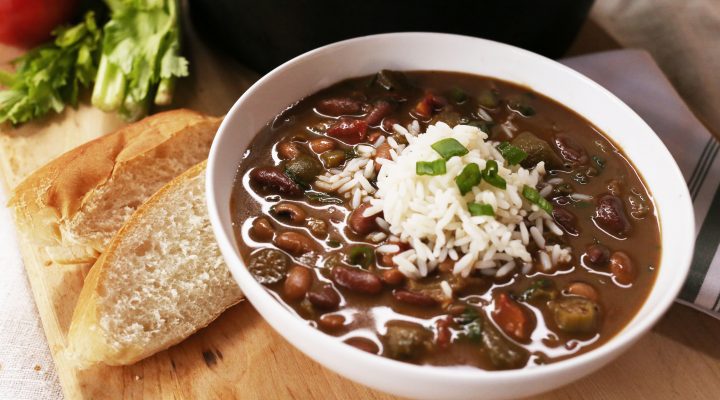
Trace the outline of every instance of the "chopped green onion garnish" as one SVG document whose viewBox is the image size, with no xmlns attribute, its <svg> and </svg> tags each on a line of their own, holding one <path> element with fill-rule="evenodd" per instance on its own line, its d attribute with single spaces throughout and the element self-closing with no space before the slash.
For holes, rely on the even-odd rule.
<svg viewBox="0 0 720 400">
<path fill-rule="evenodd" d="M 433 176 L 442 175 L 446 173 L 446 163 L 444 159 L 440 159 L 436 160 L 427 162 L 423 161 L 418 161 L 416 164 L 416 175 L 428 175 Z"/>
<path fill-rule="evenodd" d="M 432 148 L 446 160 L 448 160 L 455 156 L 462 156 L 468 154 L 468 149 L 455 139 L 451 138 L 447 138 L 439 141 L 431 145 Z"/>
<path fill-rule="evenodd" d="M 482 178 L 487 182 L 493 186 L 497 187 L 501 189 L 506 189 L 506 180 L 498 175 L 498 163 L 494 160 L 488 160 L 485 168 L 482 172 Z"/>
<path fill-rule="evenodd" d="M 472 188 L 480 183 L 482 179 L 482 176 L 479 167 L 476 163 L 471 163 L 466 165 L 459 175 L 455 179 L 456 184 L 462 195 L 464 195 L 472 190 Z"/>
<path fill-rule="evenodd" d="M 495 216 L 495 214 L 492 206 L 488 204 L 472 203 L 467 203 L 469 213 L 473 216 Z"/>
<path fill-rule="evenodd" d="M 508 163 L 510 165 L 514 165 L 518 164 L 528 157 L 528 154 L 520 148 L 513 145 L 508 142 L 502 142 L 496 147 L 503 157 Z"/>
<path fill-rule="evenodd" d="M 537 190 L 525 184 L 522 191 L 522 194 L 527 200 L 536 205 L 545 211 L 549 214 L 552 214 L 553 208 L 552 204 L 540 195 Z"/>
</svg>

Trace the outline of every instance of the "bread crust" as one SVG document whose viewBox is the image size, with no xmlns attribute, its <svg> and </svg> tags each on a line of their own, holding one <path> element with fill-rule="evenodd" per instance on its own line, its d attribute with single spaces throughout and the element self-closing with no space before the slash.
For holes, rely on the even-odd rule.
<svg viewBox="0 0 720 400">
<path fill-rule="evenodd" d="M 164 350 L 184 340 L 188 336 L 176 337 L 169 341 L 144 347 L 131 345 L 116 349 L 108 343 L 100 324 L 101 315 L 97 307 L 105 290 L 105 286 L 118 249 L 125 240 L 131 240 L 132 232 L 138 226 L 146 223 L 147 215 L 156 207 L 165 207 L 166 194 L 175 190 L 182 189 L 186 182 L 205 172 L 206 161 L 193 167 L 166 185 L 144 203 L 137 210 L 115 236 L 105 252 L 98 259 L 91 269 L 86 279 L 74 311 L 68 337 L 69 346 L 67 357 L 72 360 L 81 368 L 100 362 L 109 365 L 130 365 L 157 352 Z M 219 308 L 206 310 L 208 317 L 202 326 L 196 326 L 194 331 L 202 329 L 219 316 L 228 308 L 242 300 L 242 295 L 238 287 L 234 298 Z"/>
<path fill-rule="evenodd" d="M 86 261 L 104 250 L 104 242 L 85 236 L 72 234 L 69 226 L 73 218 L 82 216 L 92 220 L 92 211 L 85 210 L 84 206 L 90 202 L 99 190 L 112 183 L 115 176 L 123 174 L 147 161 L 182 148 L 184 143 L 200 139 L 208 148 L 221 119 L 204 115 L 187 109 L 179 109 L 156 114 L 87 143 L 65 153 L 36 171 L 28 177 L 14 189 L 8 205 L 14 209 L 19 230 L 35 243 L 46 246 L 73 247 L 73 252 L 49 251 L 49 254 L 64 254 L 55 262 L 72 264 L 78 261 L 72 255 L 77 253 L 79 259 Z"/>
</svg>

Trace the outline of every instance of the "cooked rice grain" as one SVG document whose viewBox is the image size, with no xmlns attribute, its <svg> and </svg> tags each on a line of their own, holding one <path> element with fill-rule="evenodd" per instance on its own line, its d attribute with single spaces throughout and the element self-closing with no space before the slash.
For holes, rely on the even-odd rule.
<svg viewBox="0 0 720 400">
<path fill-rule="evenodd" d="M 352 208 L 358 208 L 363 201 L 371 204 L 364 212 L 364 216 L 382 214 L 376 220 L 383 231 L 381 238 L 409 244 L 412 248 L 392 257 L 401 272 L 412 279 L 426 276 L 447 258 L 455 262 L 453 272 L 467 277 L 474 269 L 489 275 L 504 276 L 511 273 L 521 264 L 523 273 L 528 273 L 532 267 L 532 258 L 527 248 L 531 240 L 541 249 L 537 255 L 544 270 L 549 270 L 558 263 L 568 261 L 571 256 L 569 250 L 556 245 L 545 249 L 544 229 L 557 236 L 564 234 L 547 213 L 522 198 L 518 189 L 526 185 L 533 187 L 542 186 L 541 195 L 548 196 L 554 186 L 542 182 L 546 170 L 542 162 L 530 170 L 517 165 L 509 166 L 495 147 L 497 143 L 486 141 L 487 135 L 476 127 L 461 125 L 451 128 L 442 122 L 428 126 L 427 131 L 421 134 L 419 122 L 415 121 L 407 127 L 393 125 L 393 132 L 406 138 L 409 145 L 401 144 L 392 136 L 381 136 L 375 143 L 376 147 L 385 142 L 390 144 L 390 159 L 374 158 L 375 147 L 367 145 L 356 145 L 357 158 L 348 161 L 342 170 L 331 170 L 317 179 L 315 188 L 330 192 L 334 191 L 348 199 Z M 491 158 L 498 163 L 498 175 L 508 182 L 504 190 L 482 182 L 465 195 L 460 194 L 454 179 L 468 163 L 476 163 L 481 170 Z M 414 172 L 417 161 L 433 161 L 439 157 L 431 145 L 445 138 L 454 138 L 469 150 L 466 155 L 453 157 L 446 162 L 447 173 L 437 176 L 419 176 Z M 495 213 L 495 217 L 470 215 L 466 205 L 471 202 L 491 205 Z M 376 250 L 381 254 L 393 254 L 401 248 L 395 244 L 383 244 Z M 511 135 L 517 128 L 512 124 L 501 126 Z M 379 173 L 375 172 L 375 165 L 381 165 Z M 553 184 L 561 183 L 554 177 Z M 371 240 L 381 236 L 373 234 Z"/>
</svg>

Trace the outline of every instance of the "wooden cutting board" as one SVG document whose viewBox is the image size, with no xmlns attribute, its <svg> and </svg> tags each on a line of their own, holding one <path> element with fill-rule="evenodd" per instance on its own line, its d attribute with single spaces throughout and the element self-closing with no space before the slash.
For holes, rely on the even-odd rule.
<svg viewBox="0 0 720 400">
<path fill-rule="evenodd" d="M 218 320 L 180 344 L 131 366 L 123 367 L 96 366 L 83 371 L 73 368 L 66 356 L 67 334 L 73 310 L 90 265 L 61 266 L 52 263 L 41 247 L 34 246 L 20 235 L 21 252 L 36 303 L 65 396 L 69 399 L 197 399 L 336 398 L 370 398 L 385 399 L 389 397 L 344 379 L 315 363 L 287 343 L 266 324 L 249 303 L 244 301 L 224 313 Z M 124 122 L 112 114 L 106 114 L 83 104 L 77 110 L 69 109 L 62 114 L 16 128 L 0 126 L 0 176 L 7 193 L 33 171 L 64 152 L 122 126 Z M 258 76 L 229 60 L 216 56 L 191 35 L 188 44 L 192 66 L 191 77 L 179 83 L 174 107 L 186 107 L 214 115 L 222 115 Z"/>
<path fill-rule="evenodd" d="M 49 262 L 43 250 L 20 238 L 21 250 L 30 283 L 65 395 L 69 399 L 284 399 L 389 399 L 393 397 L 366 388 L 334 374 L 297 351 L 269 327 L 249 303 L 243 302 L 227 311 L 216 321 L 178 345 L 131 366 L 123 367 L 96 367 L 83 371 L 76 370 L 67 362 L 64 352 L 70 318 L 89 265 L 59 266 Z M 604 369 L 576 383 L 537 399 L 606 399 L 611 398 L 656 399 L 683 398 L 714 399 L 720 391 L 720 351 L 716 343 L 720 334 L 720 323 L 682 306 L 675 306 L 658 326 L 627 353 Z M 11 189 L 33 170 L 65 151 L 119 127 L 124 123 L 113 116 L 82 105 L 78 110 L 68 110 L 64 114 L 18 128 L 0 127 L 0 177 L 6 189 Z M 258 76 L 229 60 L 218 56 L 201 43 L 191 30 L 186 29 L 186 42 L 192 65 L 191 77 L 179 83 L 175 105 L 221 116 Z M 0 46 L 0 61 L 4 49 Z"/>
</svg>

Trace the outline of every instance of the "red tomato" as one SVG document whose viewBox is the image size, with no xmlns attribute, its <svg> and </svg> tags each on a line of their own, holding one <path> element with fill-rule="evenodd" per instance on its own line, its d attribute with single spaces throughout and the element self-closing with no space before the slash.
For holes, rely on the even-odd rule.
<svg viewBox="0 0 720 400">
<path fill-rule="evenodd" d="M 326 133 L 331 136 L 339 139 L 347 144 L 353 145 L 362 142 L 365 138 L 368 127 L 368 125 L 365 121 L 347 118 L 342 118 L 328 128 Z"/>
<path fill-rule="evenodd" d="M 75 13 L 78 0 L 0 0 L 0 42 L 13 46 L 30 47 L 41 43 L 50 37 L 50 32 L 57 26 L 69 20 Z"/>
<path fill-rule="evenodd" d="M 493 319 L 506 334 L 515 339 L 521 342 L 528 341 L 534 328 L 522 306 L 505 293 L 500 293 L 495 299 L 495 308 L 492 314 Z"/>
</svg>

